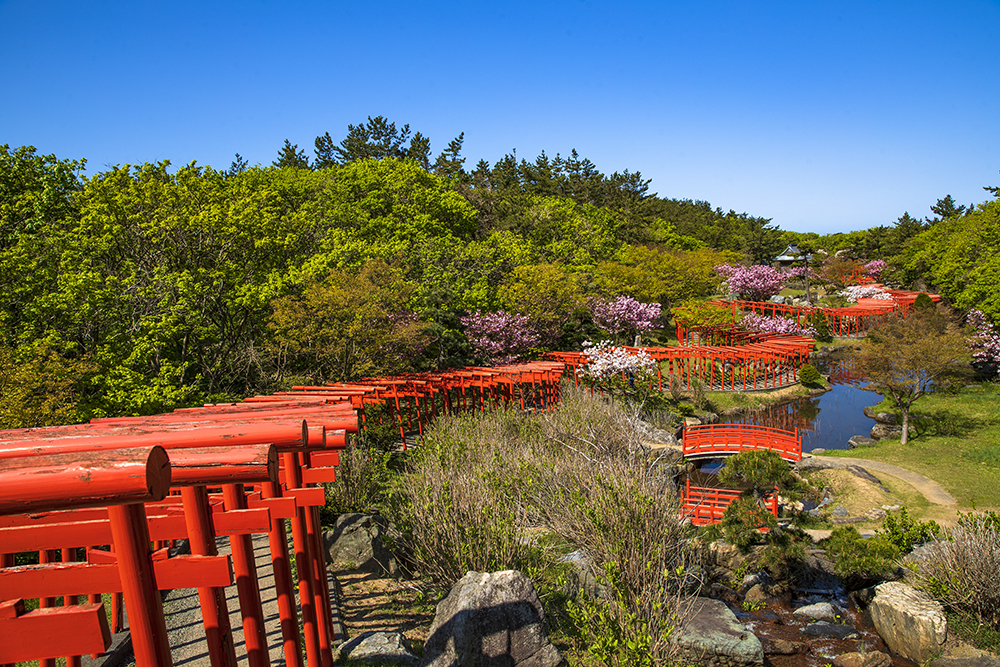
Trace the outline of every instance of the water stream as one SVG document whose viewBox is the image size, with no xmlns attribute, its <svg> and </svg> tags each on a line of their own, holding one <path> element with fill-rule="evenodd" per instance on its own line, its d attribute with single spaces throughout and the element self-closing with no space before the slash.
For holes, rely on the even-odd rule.
<svg viewBox="0 0 1000 667">
<path fill-rule="evenodd" d="M 793 599 L 790 605 L 780 604 L 757 610 L 745 611 L 736 600 L 726 601 L 739 619 L 763 641 L 766 650 L 777 640 L 809 644 L 808 653 L 788 655 L 766 654 L 765 665 L 776 667 L 822 667 L 829 664 L 834 656 L 847 652 L 876 650 L 889 652 L 866 616 L 857 610 L 840 587 L 830 596 L 803 595 Z M 722 420 L 731 423 L 746 423 L 785 429 L 798 428 L 802 436 L 804 453 L 817 449 L 848 450 L 848 439 L 855 435 L 868 436 L 875 421 L 863 415 L 863 409 L 880 401 L 880 395 L 865 389 L 866 381 L 855 372 L 850 358 L 830 358 L 813 362 L 820 372 L 830 377 L 832 389 L 819 396 L 803 398 Z M 792 616 L 793 609 L 822 600 L 835 601 L 848 611 L 845 621 L 859 631 L 858 639 L 805 639 L 802 630 L 805 624 Z M 700 470 L 692 475 L 692 483 L 716 487 L 715 475 L 723 462 L 713 461 L 704 464 Z M 913 667 L 911 663 L 893 655 L 893 667 Z"/>
</svg>

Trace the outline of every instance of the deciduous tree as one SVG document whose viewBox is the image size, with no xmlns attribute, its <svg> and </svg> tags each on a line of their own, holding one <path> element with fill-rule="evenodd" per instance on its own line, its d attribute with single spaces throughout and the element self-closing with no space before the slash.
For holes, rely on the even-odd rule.
<svg viewBox="0 0 1000 667">
<path fill-rule="evenodd" d="M 968 354 L 968 344 L 956 324 L 945 311 L 942 305 L 935 309 L 913 311 L 907 318 L 895 318 L 870 331 L 863 342 L 862 350 L 857 356 L 858 363 L 873 388 L 890 399 L 902 417 L 901 443 L 907 444 L 911 410 L 916 401 L 931 391 L 945 387 L 956 377 L 956 362 Z"/>
</svg>

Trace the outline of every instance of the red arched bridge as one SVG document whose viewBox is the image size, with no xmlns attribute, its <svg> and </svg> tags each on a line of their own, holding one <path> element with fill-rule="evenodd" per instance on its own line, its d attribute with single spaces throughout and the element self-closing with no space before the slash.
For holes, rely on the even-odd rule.
<svg viewBox="0 0 1000 667">
<path fill-rule="evenodd" d="M 735 455 L 745 451 L 764 450 L 774 451 L 783 459 L 792 463 L 800 461 L 802 457 L 801 437 L 796 429 L 791 431 L 748 424 L 711 424 L 694 426 L 685 425 L 682 435 L 682 449 L 684 457 L 690 459 L 717 458 Z"/>
<path fill-rule="evenodd" d="M 692 459 L 723 458 L 747 451 L 773 451 L 786 461 L 793 463 L 802 459 L 801 437 L 796 428 L 792 431 L 747 424 L 710 424 L 712 425 L 685 426 L 682 435 L 682 451 L 685 458 Z M 688 478 L 681 493 L 682 514 L 690 518 L 695 525 L 705 525 L 719 522 L 728 507 L 740 494 L 738 490 L 691 486 Z M 765 497 L 765 504 L 775 517 L 778 513 L 777 489 Z"/>
</svg>

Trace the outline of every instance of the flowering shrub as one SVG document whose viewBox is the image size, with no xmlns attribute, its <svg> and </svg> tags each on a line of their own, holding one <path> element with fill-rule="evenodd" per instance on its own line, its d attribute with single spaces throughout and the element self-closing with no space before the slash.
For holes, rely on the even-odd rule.
<svg viewBox="0 0 1000 667">
<path fill-rule="evenodd" d="M 967 322 L 974 330 L 973 336 L 969 340 L 975 362 L 986 369 L 995 374 L 1000 366 L 1000 334 L 994 326 L 988 321 L 983 313 L 977 309 L 972 309 L 968 315 Z"/>
<path fill-rule="evenodd" d="M 818 277 L 817 271 L 813 268 L 805 266 L 799 266 L 797 267 L 793 267 L 785 271 L 785 275 L 791 278 L 802 278 L 809 277 L 810 279 L 814 279 Z"/>
<path fill-rule="evenodd" d="M 539 334 L 531 327 L 528 316 L 513 314 L 501 310 L 493 313 L 481 313 L 477 311 L 473 314 L 459 318 L 465 329 L 466 336 L 479 356 L 487 363 L 501 365 L 511 363 L 516 360 L 539 342 Z"/>
<path fill-rule="evenodd" d="M 870 277 L 877 278 L 887 266 L 886 262 L 882 260 L 873 260 L 862 266 L 863 271 Z"/>
<path fill-rule="evenodd" d="M 759 301 L 764 301 L 781 290 L 788 278 L 788 273 L 783 273 L 772 267 L 763 265 L 745 266 L 718 265 L 714 268 L 724 279 L 729 292 L 735 294 L 740 300 Z"/>
<path fill-rule="evenodd" d="M 838 295 L 844 297 L 850 302 L 856 302 L 860 299 L 892 300 L 893 298 L 890 294 L 878 287 L 872 286 L 850 286 L 838 293 Z"/>
<path fill-rule="evenodd" d="M 768 317 L 755 313 L 746 313 L 740 321 L 740 326 L 748 330 L 771 333 L 801 335 L 816 338 L 818 333 L 812 325 L 800 325 L 796 320 L 782 317 Z"/>
<path fill-rule="evenodd" d="M 590 308 L 595 324 L 603 330 L 616 337 L 625 334 L 633 334 L 649 331 L 660 326 L 658 322 L 661 314 L 661 306 L 657 303 L 646 303 L 640 302 L 629 296 L 621 296 L 613 300 L 593 300 L 590 304 Z"/>
<path fill-rule="evenodd" d="M 610 391 L 648 391 L 657 368 L 656 362 L 643 350 L 631 353 L 623 347 L 616 347 L 608 340 L 594 344 L 587 340 L 583 345 L 588 360 L 581 370 L 581 376 L 586 384 Z"/>
</svg>

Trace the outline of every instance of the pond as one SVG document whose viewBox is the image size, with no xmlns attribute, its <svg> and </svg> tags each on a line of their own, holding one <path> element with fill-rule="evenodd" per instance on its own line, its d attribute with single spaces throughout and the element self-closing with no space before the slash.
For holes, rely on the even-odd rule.
<svg viewBox="0 0 1000 667">
<path fill-rule="evenodd" d="M 802 435 L 803 453 L 819 448 L 830 450 L 848 450 L 848 440 L 855 435 L 868 436 L 876 422 L 863 414 L 864 407 L 874 405 L 882 399 L 879 395 L 865 389 L 866 383 L 855 373 L 851 358 L 828 358 L 812 362 L 822 374 L 830 376 L 832 389 L 818 397 L 806 397 L 722 420 L 728 423 L 746 423 L 790 430 L 797 427 Z"/>
</svg>

